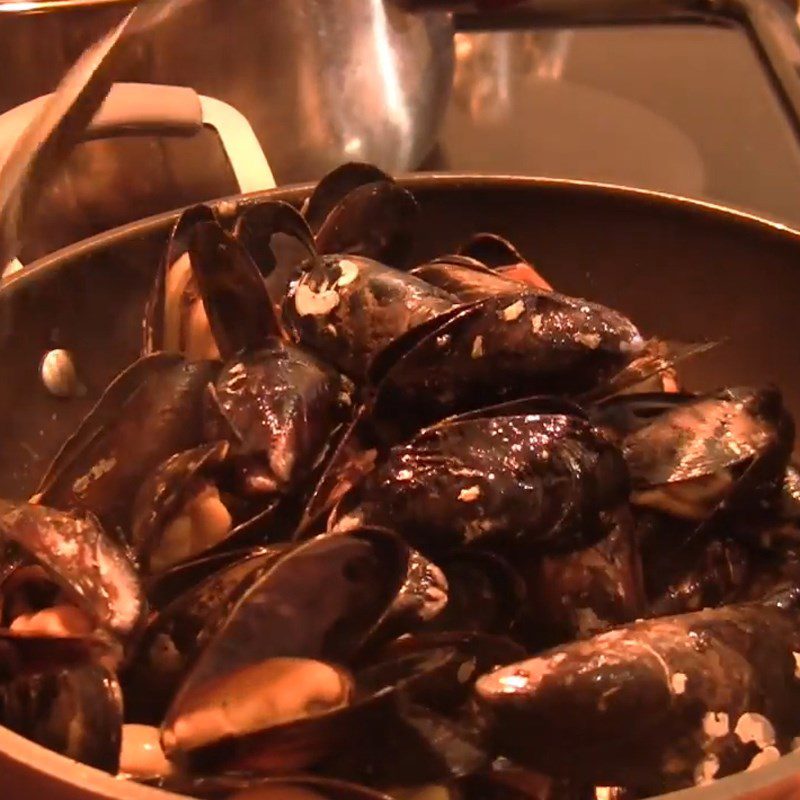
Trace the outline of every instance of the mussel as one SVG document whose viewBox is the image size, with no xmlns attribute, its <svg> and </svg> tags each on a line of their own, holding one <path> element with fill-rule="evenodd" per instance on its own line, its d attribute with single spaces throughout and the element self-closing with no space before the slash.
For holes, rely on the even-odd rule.
<svg viewBox="0 0 800 800">
<path fill-rule="evenodd" d="M 293 284 L 282 305 L 283 318 L 296 341 L 320 355 L 359 382 L 366 381 L 369 366 L 380 351 L 410 330 L 454 308 L 458 303 L 453 296 L 418 278 L 362 256 L 331 255 L 322 257 L 307 268 Z"/>
<path fill-rule="evenodd" d="M 0 684 L 0 724 L 42 745 L 71 758 L 115 774 L 118 766 L 122 724 L 122 701 L 120 689 L 113 674 L 98 665 L 89 665 L 60 669 L 56 668 L 29 675 L 23 675 L 11 681 Z"/>
<path fill-rule="evenodd" d="M 94 517 L 78 512 L 63 512 L 40 505 L 12 503 L 0 500 L 0 539 L 15 544 L 24 558 L 0 586 L 0 590 L 5 596 L 16 573 L 33 564 L 41 570 L 37 575 L 58 590 L 49 596 L 53 600 L 63 595 L 62 608 L 66 609 L 80 634 L 88 633 L 95 625 L 121 638 L 132 636 L 146 613 L 146 603 L 140 580 L 133 563 L 125 550 L 106 534 Z M 22 629 L 20 614 L 8 621 L 12 628 Z M 29 623 L 24 629 L 35 630 Z M 24 609 L 35 613 L 38 608 Z"/>
<path fill-rule="evenodd" d="M 40 501 L 55 508 L 77 509 L 94 514 L 109 533 L 123 539 L 127 538 L 132 503 L 137 489 L 149 472 L 174 453 L 200 444 L 203 437 L 203 399 L 206 386 L 216 375 L 219 366 L 211 361 L 187 361 L 178 355 L 160 353 L 143 358 L 121 373 L 112 383 L 76 432 L 65 444 L 48 469 L 38 488 L 37 496 Z"/>
<path fill-rule="evenodd" d="M 202 750 L 203 758 L 228 760 L 227 751 L 234 748 L 238 764 L 255 736 L 260 759 L 278 759 L 282 749 L 272 735 L 274 727 L 296 721 L 303 737 L 322 737 L 319 726 L 308 722 L 308 712 L 322 704 L 325 714 L 350 706 L 351 678 L 339 665 L 349 664 L 386 640 L 416 626 L 438 613 L 446 602 L 446 584 L 439 570 L 405 545 L 399 538 L 382 529 L 364 528 L 345 537 L 322 536 L 297 545 L 243 582 L 225 615 L 183 681 L 166 716 L 164 742 L 167 753 L 185 758 Z M 203 728 L 205 736 L 183 735 L 195 728 L 186 721 L 215 714 L 222 700 L 229 721 Z M 297 678 L 298 693 L 285 713 L 270 712 L 280 700 L 271 695 Z M 255 708 L 248 695 L 237 690 L 241 681 L 252 681 L 267 693 Z M 310 747 L 303 758 L 319 757 L 320 744 Z M 319 724 L 326 730 L 331 717 L 327 716 Z M 267 748 L 267 742 L 274 742 L 275 752 Z M 285 746 L 294 752 L 290 737 Z"/>
<path fill-rule="evenodd" d="M 800 630 L 796 596 L 791 595 L 766 603 L 741 604 L 635 623 L 582 642 L 575 642 L 486 674 L 476 682 L 476 699 L 491 721 L 498 748 L 504 754 L 533 768 L 599 785 L 625 785 L 654 793 L 708 782 L 738 770 L 753 769 L 789 751 L 800 728 Z"/>
<path fill-rule="evenodd" d="M 517 569 L 525 578 L 527 594 L 516 636 L 530 647 L 542 647 L 588 637 L 643 616 L 647 607 L 639 544 L 631 517 L 626 506 L 604 513 L 607 526 L 607 535 L 594 545 L 567 553 L 548 554 L 526 559 Z"/>
<path fill-rule="evenodd" d="M 607 534 L 603 511 L 612 510 L 626 500 L 628 488 L 626 467 L 618 449 L 582 418 L 559 414 L 533 414 L 522 416 L 457 418 L 425 430 L 407 444 L 392 448 L 385 460 L 342 500 L 331 522 L 331 531 L 344 531 L 361 524 L 386 524 L 401 533 L 411 544 L 426 553 L 440 553 L 454 546 L 503 544 L 525 549 L 561 551 L 592 544 Z"/>
<path fill-rule="evenodd" d="M 377 387 L 374 414 L 381 420 L 397 417 L 399 408 L 413 426 L 438 420 L 447 415 L 538 394 L 577 396 L 603 386 L 633 361 L 646 345 L 635 326 L 624 315 L 595 303 L 550 292 L 540 292 L 524 286 L 511 293 L 494 294 L 456 309 L 413 329 L 384 349 L 372 363 L 368 379 Z"/>
<path fill-rule="evenodd" d="M 723 503 L 730 509 L 773 504 L 777 502 L 794 437 L 793 422 L 783 406 L 779 392 L 773 389 L 755 390 L 744 388 L 735 388 L 681 402 L 653 419 L 650 423 L 626 436 L 622 446 L 630 470 L 634 493 L 631 501 L 641 507 L 654 508 L 675 516 L 702 521 L 708 519 Z"/>
<path fill-rule="evenodd" d="M 258 575 L 282 554 L 283 548 L 271 547 L 238 552 L 236 558 L 195 583 L 184 584 L 183 590 L 150 619 L 140 638 L 136 653 L 121 675 L 126 695 L 132 702 L 129 717 L 132 721 L 151 724 L 159 723 L 180 684 L 208 642 L 222 624 L 238 598 Z M 180 569 L 184 573 L 192 568 L 196 562 L 188 562 Z"/>
</svg>

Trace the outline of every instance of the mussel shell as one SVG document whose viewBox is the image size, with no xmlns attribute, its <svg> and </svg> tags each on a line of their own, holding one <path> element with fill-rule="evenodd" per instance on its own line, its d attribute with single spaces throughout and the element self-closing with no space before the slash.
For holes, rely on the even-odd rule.
<svg viewBox="0 0 800 800">
<path fill-rule="evenodd" d="M 169 270 L 188 249 L 188 236 L 193 227 L 202 222 L 216 222 L 216 214 L 210 206 L 198 205 L 185 210 L 177 219 L 171 231 L 165 252 L 157 270 L 153 285 L 147 301 L 143 326 L 144 336 L 142 356 L 167 351 L 166 342 L 166 309 L 167 299 L 166 295 L 167 277 Z"/>
<path fill-rule="evenodd" d="M 623 447 L 634 487 L 650 487 L 707 476 L 763 455 L 766 450 L 779 446 L 786 450 L 784 443 L 777 441 L 778 429 L 787 415 L 779 393 L 773 389 L 759 390 L 735 388 L 684 402 L 652 419 L 650 424 L 638 429 L 625 438 Z M 790 450 L 794 428 L 788 431 Z"/>
<path fill-rule="evenodd" d="M 291 772 L 318 763 L 331 753 L 351 748 L 360 741 L 368 741 L 380 731 L 396 725 L 401 698 L 412 698 L 419 692 L 432 692 L 434 686 L 446 685 L 454 674 L 454 654 L 452 650 L 439 649 L 373 665 L 362 670 L 355 677 L 355 694 L 350 704 L 330 711 L 312 712 L 308 716 L 240 736 L 221 733 L 219 741 L 193 750 L 166 750 L 172 758 L 188 762 L 194 770 L 253 770 L 269 773 Z M 187 696 L 183 693 L 167 714 L 162 729 L 164 741 L 169 741 L 168 733 L 175 728 L 181 717 L 181 701 L 186 702 Z M 193 704 L 196 708 L 200 694 L 195 696 Z"/>
<path fill-rule="evenodd" d="M 229 439 L 233 448 L 233 456 L 247 494 L 280 494 L 296 486 L 299 480 L 308 476 L 325 455 L 336 434 L 352 415 L 354 388 L 349 380 L 312 356 L 291 345 L 272 339 L 260 350 L 245 354 L 223 367 L 209 396 L 205 427 L 207 439 Z"/>
<path fill-rule="evenodd" d="M 549 395 L 533 395 L 487 406 L 448 417 L 432 426 L 437 427 L 445 426 L 453 422 L 463 422 L 467 420 L 536 415 L 559 415 L 566 416 L 589 422 L 591 418 L 583 406 L 574 401 L 567 398 Z"/>
<path fill-rule="evenodd" d="M 605 382 L 584 393 L 581 398 L 584 402 L 601 402 L 622 394 L 666 390 L 664 383 L 668 378 L 675 379 L 675 366 L 686 360 L 697 357 L 714 349 L 721 343 L 717 341 L 686 343 L 653 338 L 646 341 L 637 356 L 621 370 Z"/>
<path fill-rule="evenodd" d="M 161 745 L 169 757 L 192 772 L 253 771 L 262 774 L 284 774 L 303 769 L 319 761 L 330 751 L 341 747 L 351 724 L 367 722 L 373 714 L 372 705 L 382 697 L 355 697 L 355 680 L 348 669 L 312 659 L 265 659 L 265 661 L 231 673 L 220 681 L 207 684 L 189 697 L 182 696 L 180 710 L 170 709 L 161 727 Z"/>
<path fill-rule="evenodd" d="M 476 684 L 476 699 L 489 716 L 499 752 L 534 769 L 599 785 L 620 785 L 655 793 L 693 785 L 745 769 L 769 747 L 773 756 L 787 752 L 800 727 L 800 684 L 794 652 L 800 652 L 800 624 L 796 594 L 768 603 L 743 604 L 635 623 L 584 641 L 571 643 L 481 677 Z"/>
<path fill-rule="evenodd" d="M 372 656 L 372 663 L 381 663 L 443 649 L 454 650 L 453 680 L 446 684 L 433 684 L 433 692 L 426 693 L 421 691 L 417 693 L 417 701 L 443 714 L 453 714 L 467 701 L 475 681 L 481 675 L 495 668 L 524 658 L 525 650 L 520 644 L 508 637 L 479 632 L 424 630 L 399 637 L 388 643 Z"/>
<path fill-rule="evenodd" d="M 548 555 L 528 560 L 528 567 L 516 566 L 526 579 L 528 598 L 520 625 L 514 634 L 530 647 L 536 649 L 594 635 L 622 623 L 628 622 L 643 616 L 646 606 L 639 549 L 632 520 L 626 506 L 602 515 L 607 527 L 607 534 L 593 546 L 569 553 Z"/>
<path fill-rule="evenodd" d="M 201 222 L 192 229 L 189 242 L 189 250 L 193 275 L 203 301 L 213 336 L 223 361 L 230 360 L 245 350 L 252 351 L 267 345 L 270 339 L 281 335 L 281 328 L 260 271 L 243 245 L 214 222 Z"/>
<path fill-rule="evenodd" d="M 503 276 L 478 262 L 463 256 L 446 256 L 416 267 L 410 273 L 454 295 L 463 302 L 468 303 L 500 295 L 507 295 L 521 290 L 519 283 Z"/>
<path fill-rule="evenodd" d="M 293 285 L 282 306 L 282 318 L 298 342 L 359 382 L 364 380 L 368 366 L 376 354 L 407 331 L 453 307 L 456 302 L 453 296 L 419 279 L 373 260 L 357 255 L 330 255 L 319 258 Z"/>
<path fill-rule="evenodd" d="M 648 426 L 658 417 L 695 399 L 697 395 L 689 393 L 671 392 L 638 392 L 617 395 L 599 403 L 590 410 L 593 423 L 609 429 L 622 438 L 633 434 Z"/>
<path fill-rule="evenodd" d="M 302 262 L 316 255 L 313 233 L 303 216 L 291 205 L 283 201 L 275 201 L 250 203 L 246 200 L 239 205 L 239 212 L 234 229 L 235 238 L 242 243 L 259 268 L 264 278 L 269 279 L 276 268 L 285 277 Z M 296 242 L 299 249 L 292 253 L 293 257 L 290 263 L 279 259 L 273 249 L 273 238 L 276 234 L 289 237 Z"/>
<path fill-rule="evenodd" d="M 121 692 L 114 676 L 104 668 L 94 665 L 60 669 L 24 676 L 0 685 L 0 724 L 33 741 L 70 758 L 114 774 L 118 770 L 122 725 L 122 703 Z"/>
<path fill-rule="evenodd" d="M 501 757 L 495 760 L 489 769 L 467 777 L 458 783 L 462 800 L 604 800 L 634 800 L 623 795 L 611 794 L 607 795 L 595 794 L 594 787 L 568 780 L 559 780 L 540 772 L 533 771 Z"/>
<path fill-rule="evenodd" d="M 209 443 L 172 455 L 149 475 L 139 489 L 133 507 L 130 539 L 132 547 L 144 572 L 149 572 L 149 562 L 151 554 L 158 546 L 159 537 L 164 527 L 182 508 L 200 477 L 224 463 L 230 449 L 227 441 Z"/>
<path fill-rule="evenodd" d="M 661 583 L 666 576 L 672 582 L 657 595 L 648 606 L 648 617 L 670 616 L 734 602 L 741 599 L 753 575 L 753 559 L 749 550 L 736 540 L 726 538 L 709 541 L 691 541 L 685 546 L 672 551 L 671 563 L 660 565 L 668 569 L 659 575 Z"/>
<path fill-rule="evenodd" d="M 245 591 L 253 580 L 282 554 L 283 548 L 271 547 L 242 552 L 235 561 L 226 564 L 195 584 L 191 584 L 150 620 L 141 637 L 134 657 L 122 675 L 126 697 L 129 701 L 129 715 L 132 721 L 150 724 L 158 724 L 183 679 L 207 643 L 223 623 L 241 593 Z M 185 568 L 196 570 L 197 565 L 190 562 Z"/>
<path fill-rule="evenodd" d="M 130 635 L 136 628 L 146 611 L 146 602 L 137 572 L 126 552 L 109 537 L 91 515 L 59 511 L 40 505 L 11 503 L 0 500 L 0 538 L 16 543 L 29 559 L 40 565 L 58 586 L 99 625 L 122 637 Z"/>
<path fill-rule="evenodd" d="M 419 212 L 419 206 L 411 193 L 392 181 L 379 181 L 355 187 L 333 208 L 316 232 L 315 239 L 317 250 L 321 253 L 355 254 L 371 258 L 395 267 L 405 267 L 410 254 L 415 226 Z"/>
<path fill-rule="evenodd" d="M 287 545 L 276 544 L 260 547 L 225 550 L 209 555 L 205 555 L 177 565 L 144 581 L 145 589 L 151 608 L 159 610 L 165 608 L 174 600 L 216 573 L 236 564 L 262 555 L 279 554 Z"/>
<path fill-rule="evenodd" d="M 491 297 L 468 305 L 432 329 L 412 330 L 375 359 L 369 374 L 370 382 L 378 385 L 374 414 L 381 419 L 396 416 L 399 410 L 417 425 L 440 419 L 448 415 L 511 399 L 538 394 L 577 395 L 600 386 L 630 362 L 645 344 L 633 324 L 616 311 L 575 298 L 527 289 L 518 293 Z"/>
<path fill-rule="evenodd" d="M 393 717 L 373 729 L 369 739 L 360 740 L 356 749 L 351 748 L 341 749 L 318 768 L 326 774 L 383 788 L 394 797 L 415 797 L 415 789 L 429 786 L 440 787 L 453 786 L 462 778 L 485 768 L 491 759 L 480 721 L 466 713 L 459 715 L 444 715 L 405 696 L 400 696 Z M 433 797 L 442 798 L 439 790 Z M 421 797 L 427 796 L 423 789 Z"/>
<path fill-rule="evenodd" d="M 450 631 L 478 631 L 490 633 L 506 632 L 510 629 L 524 606 L 527 594 L 524 581 L 508 561 L 496 554 L 487 551 L 463 549 L 445 556 L 437 561 L 448 581 L 448 602 L 443 611 L 429 622 L 425 630 Z"/>
<path fill-rule="evenodd" d="M 374 439 L 370 406 L 365 403 L 356 409 L 353 420 L 341 436 L 329 458 L 324 465 L 304 508 L 302 516 L 295 530 L 294 539 L 308 538 L 324 529 L 324 517 L 349 490 L 374 468 L 378 452 Z"/>
<path fill-rule="evenodd" d="M 757 537 L 758 520 L 779 508 L 784 477 L 794 440 L 794 422 L 782 404 L 780 394 L 774 389 L 729 389 L 692 401 L 656 418 L 651 424 L 626 438 L 622 445 L 635 490 L 630 501 L 638 506 L 663 510 L 671 515 L 695 520 L 699 525 L 695 536 L 716 535 L 736 535 L 747 541 Z"/>
<path fill-rule="evenodd" d="M 331 520 L 331 530 L 342 531 L 358 523 L 391 526 L 422 552 L 440 554 L 455 546 L 502 543 L 527 550 L 567 550 L 592 544 L 606 534 L 601 512 L 615 508 L 627 497 L 628 485 L 624 462 L 618 450 L 582 418 L 559 415 L 531 415 L 525 416 L 455 420 L 425 430 L 407 444 L 393 448 L 384 461 L 342 500 Z"/>
<path fill-rule="evenodd" d="M 494 268 L 524 263 L 526 260 L 515 246 L 508 240 L 496 234 L 485 232 L 475 234 L 459 248 L 458 252 L 463 255 L 477 260 L 489 267 Z"/>
<path fill-rule="evenodd" d="M 189 672 L 171 706 L 170 717 L 178 716 L 184 698 L 189 698 L 214 679 L 275 657 L 309 658 L 334 663 L 349 663 L 357 654 L 413 627 L 442 608 L 446 598 L 446 586 L 440 573 L 389 531 L 365 527 L 346 536 L 319 536 L 295 547 L 258 572 L 238 594 L 222 622 Z"/>
<path fill-rule="evenodd" d="M 128 531 L 131 508 L 135 494 L 145 477 L 171 454 L 197 446 L 202 440 L 203 394 L 206 385 L 214 378 L 219 366 L 216 362 L 204 361 L 188 363 L 180 355 L 160 353 L 139 360 L 120 374 L 111 384 L 75 433 L 64 445 L 47 471 L 38 489 L 42 503 L 58 508 L 78 508 L 95 514 L 109 534 Z"/>
<path fill-rule="evenodd" d="M 303 206 L 302 213 L 313 231 L 318 231 L 335 207 L 352 191 L 360 186 L 383 181 L 392 182 L 391 176 L 372 164 L 360 162 L 348 162 L 328 172 L 317 184 Z"/>
</svg>

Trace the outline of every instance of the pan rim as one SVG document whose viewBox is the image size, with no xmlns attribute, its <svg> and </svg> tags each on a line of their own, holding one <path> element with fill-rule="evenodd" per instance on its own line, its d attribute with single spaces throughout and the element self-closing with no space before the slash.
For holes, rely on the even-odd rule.
<svg viewBox="0 0 800 800">
<path fill-rule="evenodd" d="M 590 195 L 607 196 L 615 199 L 643 202 L 699 215 L 744 223 L 750 230 L 777 235 L 800 246 L 800 230 L 787 222 L 762 216 L 742 209 L 706 200 L 686 197 L 670 193 L 618 184 L 563 178 L 501 174 L 425 172 L 400 175 L 396 179 L 399 184 L 411 191 L 436 187 L 449 188 L 453 190 L 491 188 L 520 190 L 531 189 L 574 190 Z M 24 284 L 65 261 L 70 261 L 96 249 L 109 246 L 132 237 L 146 235 L 174 221 L 185 207 L 181 207 L 133 221 L 63 247 L 32 262 L 0 284 L 0 294 L 12 287 Z M 247 194 L 234 194 L 202 202 L 218 207 L 253 199 L 279 199 L 300 203 L 312 190 L 315 183 L 299 183 Z"/>
</svg>

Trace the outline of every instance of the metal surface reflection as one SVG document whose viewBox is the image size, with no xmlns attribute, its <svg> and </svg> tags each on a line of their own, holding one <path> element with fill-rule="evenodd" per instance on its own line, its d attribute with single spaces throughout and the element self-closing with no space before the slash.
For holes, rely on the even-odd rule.
<svg viewBox="0 0 800 800">
<path fill-rule="evenodd" d="M 574 33 L 569 30 L 550 31 L 517 31 L 461 32 L 455 35 L 455 48 L 456 62 L 454 78 L 454 102 L 474 120 L 490 120 L 497 122 L 507 119 L 514 109 L 515 94 L 524 90 L 527 83 L 546 80 L 561 80 Z"/>
</svg>

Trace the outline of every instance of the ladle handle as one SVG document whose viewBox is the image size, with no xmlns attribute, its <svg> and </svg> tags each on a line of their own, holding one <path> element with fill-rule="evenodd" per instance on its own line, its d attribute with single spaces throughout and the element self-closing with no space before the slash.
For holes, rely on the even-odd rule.
<svg viewBox="0 0 800 800">
<path fill-rule="evenodd" d="M 200 95 L 191 88 L 153 84 L 115 83 L 84 133 L 83 140 L 88 140 L 133 135 L 161 135 L 192 136 L 205 127 L 216 131 L 241 193 L 247 193 L 273 188 L 276 184 L 268 162 L 247 119 L 233 107 L 217 99 Z M 13 108 L 0 116 L 0 166 L 8 155 L 11 149 L 49 97 L 45 95 Z M 18 270 L 22 265 L 15 259 L 2 271 L 2 278 Z"/>
</svg>

